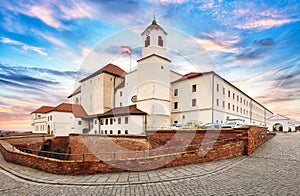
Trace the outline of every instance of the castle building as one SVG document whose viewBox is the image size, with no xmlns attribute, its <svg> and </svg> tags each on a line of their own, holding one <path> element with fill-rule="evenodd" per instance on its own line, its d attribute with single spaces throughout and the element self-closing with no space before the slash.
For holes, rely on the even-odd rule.
<svg viewBox="0 0 300 196">
<path fill-rule="evenodd" d="M 247 124 L 251 125 L 266 126 L 268 120 L 272 115 L 271 111 L 213 71 L 204 73 L 194 72 L 182 75 L 171 69 L 170 65 L 171 60 L 166 57 L 167 32 L 153 19 L 152 23 L 141 33 L 142 41 L 142 57 L 137 62 L 137 69 L 128 73 L 116 65 L 109 64 L 90 75 L 80 81 L 80 85 L 69 97 L 69 103 L 64 103 L 56 107 L 44 106 L 32 112 L 33 133 L 51 133 L 57 135 L 67 135 L 71 133 L 96 134 L 145 134 L 145 130 L 152 130 L 165 128 L 169 125 L 175 123 L 183 124 L 190 121 L 200 121 L 204 123 L 222 123 L 229 119 L 241 119 Z"/>
</svg>

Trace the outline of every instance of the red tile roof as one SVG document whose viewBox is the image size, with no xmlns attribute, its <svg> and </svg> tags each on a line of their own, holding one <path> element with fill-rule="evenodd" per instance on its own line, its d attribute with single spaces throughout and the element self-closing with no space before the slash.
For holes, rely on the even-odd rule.
<svg viewBox="0 0 300 196">
<path fill-rule="evenodd" d="M 102 114 L 93 115 L 86 117 L 89 118 L 93 118 L 98 117 L 102 118 L 109 117 L 119 116 L 128 115 L 147 115 L 147 113 L 140 110 L 135 106 L 137 105 L 129 105 L 131 106 L 122 107 L 118 107 L 110 110 Z"/>
<path fill-rule="evenodd" d="M 69 98 L 81 92 L 81 86 L 79 86 L 72 94 L 67 97 L 68 98 Z"/>
<path fill-rule="evenodd" d="M 33 113 L 46 113 L 50 111 L 56 107 L 48 106 L 43 106 L 39 108 L 32 112 Z"/>
<path fill-rule="evenodd" d="M 209 72 L 202 73 L 200 72 L 191 72 L 187 74 L 186 74 L 181 78 L 173 82 L 175 82 L 180 81 L 188 79 L 195 77 L 200 76 L 207 73 L 211 73 Z"/>
<path fill-rule="evenodd" d="M 143 35 L 147 30 L 156 29 L 160 29 L 166 34 L 168 33 L 159 25 L 157 23 L 155 19 L 153 19 L 152 23 L 144 30 L 145 31 L 140 34 Z"/>
<path fill-rule="evenodd" d="M 63 103 L 59 105 L 50 111 L 66 112 L 71 112 L 73 113 L 75 117 L 86 117 L 87 115 L 87 114 L 81 105 L 71 104 L 67 103 Z"/>
<path fill-rule="evenodd" d="M 95 76 L 101 73 L 106 73 L 119 77 L 123 77 L 128 73 L 124 71 L 124 70 L 117 66 L 113 64 L 109 64 L 107 65 L 102 68 L 98 70 L 92 74 L 81 80 L 78 82 L 82 82 Z"/>
<path fill-rule="evenodd" d="M 121 82 L 115 89 L 119 89 L 125 87 L 125 80 Z"/>
</svg>

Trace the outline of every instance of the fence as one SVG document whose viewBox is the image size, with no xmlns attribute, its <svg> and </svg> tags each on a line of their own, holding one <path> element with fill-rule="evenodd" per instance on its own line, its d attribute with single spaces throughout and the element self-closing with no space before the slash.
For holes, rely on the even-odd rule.
<svg viewBox="0 0 300 196">
<path fill-rule="evenodd" d="M 34 154 L 41 156 L 46 157 L 63 160 L 75 160 L 85 162 L 83 161 L 90 160 L 115 161 L 135 159 L 142 159 L 161 156 L 179 155 L 184 153 L 191 152 L 191 153 L 200 152 L 204 153 L 211 148 L 212 148 L 216 141 L 211 141 L 213 142 L 208 142 L 200 144 L 195 145 L 179 146 L 164 148 L 153 149 L 140 151 L 131 151 L 109 152 L 91 153 L 77 154 L 73 154 L 63 153 L 48 151 L 44 151 L 36 149 L 30 149 L 21 147 L 17 147 L 13 146 L 13 150 L 16 149 L 25 153 Z M 235 141 L 235 139 L 225 139 L 220 141 L 221 143 Z"/>
</svg>

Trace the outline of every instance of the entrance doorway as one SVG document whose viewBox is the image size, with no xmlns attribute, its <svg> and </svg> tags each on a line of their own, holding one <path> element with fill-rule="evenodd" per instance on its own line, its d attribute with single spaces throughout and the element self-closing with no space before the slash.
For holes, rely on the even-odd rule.
<svg viewBox="0 0 300 196">
<path fill-rule="evenodd" d="M 279 123 L 277 123 L 273 125 L 273 131 L 283 131 L 283 125 Z"/>
</svg>

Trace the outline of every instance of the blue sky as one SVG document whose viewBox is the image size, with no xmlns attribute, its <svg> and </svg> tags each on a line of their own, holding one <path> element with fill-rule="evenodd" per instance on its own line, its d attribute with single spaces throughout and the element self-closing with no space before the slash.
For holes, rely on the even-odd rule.
<svg viewBox="0 0 300 196">
<path fill-rule="evenodd" d="M 257 0 L 247 1 L 206 0 L 200 1 L 170 0 L 123 1 L 69 0 L 51 0 L 47 1 L 35 0 L 7 1 L 2 2 L 0 6 L 0 84 L 1 88 L 0 97 L 0 129 L 30 129 L 30 113 L 41 105 L 55 105 L 67 101 L 66 97 L 75 89 L 77 79 L 85 76 L 90 71 L 85 69 L 83 65 L 87 62 L 87 55 L 93 55 L 96 49 L 102 50 L 102 61 L 95 63 L 93 69 L 97 69 L 104 65 L 120 52 L 118 47 L 104 47 L 108 42 L 117 37 L 128 36 L 133 39 L 119 39 L 120 45 L 125 44 L 137 47 L 134 51 L 133 59 L 140 57 L 139 40 L 134 37 L 139 35 L 138 30 L 142 30 L 151 23 L 154 13 L 158 22 L 161 26 L 167 29 L 170 37 L 172 32 L 187 36 L 202 47 L 198 52 L 197 47 L 191 48 L 187 40 L 180 46 L 186 51 L 196 54 L 207 53 L 213 63 L 210 68 L 262 103 L 274 113 L 279 113 L 300 121 L 300 10 L 300 1 Z M 182 73 L 194 70 L 175 60 L 174 66 Z M 195 60 L 201 71 L 209 68 L 202 67 L 201 63 Z M 124 63 L 124 57 L 120 57 L 115 63 Z M 171 43 L 176 38 L 167 40 Z M 169 59 L 175 56 L 170 53 Z M 136 33 L 132 37 L 130 33 Z"/>
</svg>

